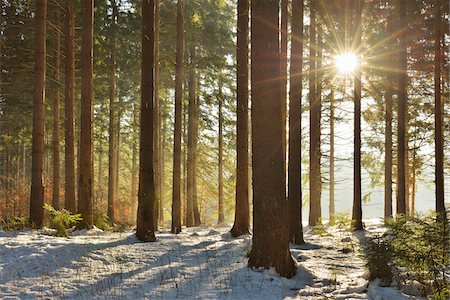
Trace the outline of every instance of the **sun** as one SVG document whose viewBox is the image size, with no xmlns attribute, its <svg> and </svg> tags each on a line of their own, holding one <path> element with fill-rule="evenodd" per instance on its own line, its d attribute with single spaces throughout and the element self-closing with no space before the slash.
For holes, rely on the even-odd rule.
<svg viewBox="0 0 450 300">
<path fill-rule="evenodd" d="M 354 53 L 348 52 L 346 53 L 340 54 L 335 56 L 334 59 L 335 65 L 339 73 L 346 74 L 350 74 L 354 72 L 357 69 L 358 65 L 358 61 L 357 57 Z"/>
</svg>

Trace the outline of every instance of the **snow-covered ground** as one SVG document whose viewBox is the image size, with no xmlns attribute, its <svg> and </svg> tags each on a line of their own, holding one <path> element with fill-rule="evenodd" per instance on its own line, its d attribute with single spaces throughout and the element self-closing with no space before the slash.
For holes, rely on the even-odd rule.
<svg viewBox="0 0 450 300">
<path fill-rule="evenodd" d="M 392 288 L 380 288 L 376 282 L 368 284 L 364 259 L 359 249 L 359 241 L 364 239 L 363 234 L 356 235 L 340 231 L 319 235 L 306 228 L 305 238 L 308 244 L 291 247 L 293 256 L 298 262 L 298 273 L 291 279 L 279 278 L 273 270 L 258 272 L 248 269 L 246 256 L 251 246 L 251 236 L 234 239 L 228 232 L 229 227 L 201 228 L 186 229 L 180 234 L 175 236 L 166 231 L 159 232 L 156 243 L 141 243 L 135 237 L 133 232 L 119 233 L 105 233 L 97 229 L 79 232 L 69 238 L 58 238 L 30 231 L 14 233 L 0 232 L 0 299 L 7 299 L 156 299 L 358 299 L 409 299 L 406 295 Z M 379 231 L 380 227 L 375 223 L 366 222 L 369 232 Z"/>
</svg>

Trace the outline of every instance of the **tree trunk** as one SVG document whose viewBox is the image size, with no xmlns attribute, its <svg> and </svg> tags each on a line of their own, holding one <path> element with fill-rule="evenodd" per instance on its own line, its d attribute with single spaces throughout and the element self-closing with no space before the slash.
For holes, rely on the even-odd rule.
<svg viewBox="0 0 450 300">
<path fill-rule="evenodd" d="M 201 203 L 199 203 L 197 188 L 197 166 L 198 150 L 199 128 L 199 121 L 200 107 L 199 98 L 197 94 L 195 103 L 196 103 L 195 111 L 194 128 L 194 145 L 193 173 L 194 174 L 193 179 L 193 210 L 194 222 L 194 226 L 198 226 L 201 224 L 200 209 Z"/>
<path fill-rule="evenodd" d="M 46 24 L 47 0 L 36 1 L 36 18 L 35 49 L 35 90 L 33 102 L 33 121 L 32 150 L 32 176 L 30 206 L 30 224 L 38 227 L 42 227 L 44 219 L 44 197 L 43 174 L 43 167 L 45 119 L 45 83 L 46 61 Z"/>
<path fill-rule="evenodd" d="M 81 128 L 80 143 L 80 163 L 79 186 L 78 192 L 79 194 L 79 202 L 78 209 L 83 219 L 80 225 L 83 228 L 91 229 L 93 226 L 93 221 L 92 174 L 92 116 L 93 88 L 93 32 L 94 0 L 86 0 L 82 2 L 82 36 L 81 59 L 81 120 L 80 124 Z"/>
<path fill-rule="evenodd" d="M 53 180 L 52 201 L 52 205 L 56 210 L 60 210 L 59 192 L 60 194 L 60 54 L 61 48 L 60 27 L 61 20 L 60 16 L 61 6 L 61 0 L 56 2 L 55 32 L 55 66 L 54 64 L 55 72 L 55 80 L 56 84 L 55 95 L 53 106 L 53 112 L 54 116 L 53 125 Z"/>
<path fill-rule="evenodd" d="M 108 168 L 108 216 L 111 223 L 115 223 L 115 204 L 117 200 L 116 178 L 117 172 L 116 173 L 117 163 L 117 123 L 116 116 L 117 114 L 115 105 L 116 83 L 116 30 L 117 4 L 115 0 L 111 0 L 112 12 L 110 34 L 110 68 L 110 73 L 109 98 L 110 102 L 109 119 L 109 146 L 108 157 L 109 161 Z"/>
<path fill-rule="evenodd" d="M 354 72 L 354 173 L 353 206 L 352 220 L 355 230 L 363 230 L 362 217 L 361 173 L 361 93 L 362 89 L 361 86 L 361 69 L 357 68 Z M 361 31 L 362 26 L 361 22 L 362 6 L 363 5 L 362 0 L 354 0 L 353 6 L 356 10 L 355 26 L 352 28 L 355 33 L 355 38 L 356 46 L 359 50 L 361 42 Z M 359 62 L 361 57 L 360 53 L 357 53 Z"/>
<path fill-rule="evenodd" d="M 280 78 L 281 92 L 282 114 L 282 121 L 283 137 L 282 141 L 284 158 L 285 162 L 285 169 L 286 167 L 286 131 L 287 109 L 287 82 L 288 44 L 288 25 L 289 19 L 288 4 L 288 0 L 281 0 L 280 6 L 281 12 L 281 26 L 280 30 L 281 38 L 280 37 L 281 59 L 280 70 L 281 74 Z"/>
<path fill-rule="evenodd" d="M 400 20 L 399 24 L 400 28 L 399 39 L 399 52 L 400 68 L 399 83 L 398 106 L 398 153 L 397 158 L 398 162 L 397 183 L 397 191 L 398 195 L 397 200 L 397 209 L 396 213 L 405 215 L 406 211 L 406 181 L 405 177 L 406 171 L 405 163 L 406 141 L 405 137 L 407 124 L 406 120 L 407 102 L 407 94 L 406 90 L 407 78 L 407 60 L 406 37 L 406 30 L 407 26 L 406 17 L 406 0 L 399 0 L 399 10 Z"/>
<path fill-rule="evenodd" d="M 65 40 L 65 158 L 64 162 L 65 168 L 65 208 L 72 213 L 76 213 L 75 182 L 75 153 L 74 130 L 74 87 L 75 83 L 74 56 L 74 11 L 75 7 L 74 1 L 65 1 L 66 3 L 65 9 L 66 13 Z"/>
<path fill-rule="evenodd" d="M 161 156 L 160 163 L 160 199 L 159 214 L 159 218 L 160 226 L 163 227 L 165 222 L 164 215 L 164 202 L 163 195 L 165 183 L 165 155 L 166 135 L 166 131 L 167 131 L 165 119 L 164 121 L 161 117 L 162 127 L 162 139 L 160 145 L 160 152 Z"/>
<path fill-rule="evenodd" d="M 195 135 L 194 126 L 196 115 L 196 101 L 195 84 L 196 86 L 195 77 L 194 63 L 195 55 L 195 45 L 193 41 L 189 49 L 190 59 L 190 64 L 188 74 L 189 78 L 188 83 L 189 94 L 188 115 L 187 141 L 188 139 L 187 155 L 187 221 L 186 226 L 190 227 L 194 225 L 194 214 L 193 210 L 194 192 L 194 159 L 195 161 L 194 152 L 194 143 Z"/>
<path fill-rule="evenodd" d="M 301 107 L 303 80 L 302 72 L 303 62 L 303 19 L 304 9 L 303 0 L 293 0 L 292 5 L 292 14 L 297 17 L 292 19 L 292 37 L 290 75 L 290 90 L 289 113 L 289 143 L 288 176 L 288 189 L 290 232 L 290 240 L 295 244 L 304 244 L 302 222 L 302 200 L 301 177 Z"/>
<path fill-rule="evenodd" d="M 175 113 L 174 136 L 173 165 L 173 183 L 172 206 L 172 233 L 178 234 L 177 233 L 181 232 L 181 132 L 183 87 L 183 67 L 184 45 L 184 9 L 183 0 L 178 0 L 177 5 L 177 41 L 176 64 L 175 96 Z"/>
<path fill-rule="evenodd" d="M 139 125 L 138 122 L 138 115 L 136 105 L 133 108 L 133 131 L 132 156 L 131 181 L 131 210 L 132 216 L 135 216 L 137 212 L 137 192 L 138 188 L 137 185 L 138 161 L 137 163 L 138 157 L 138 146 L 136 142 L 139 134 L 135 134 L 140 130 L 137 129 Z M 133 221 L 135 218 L 133 217 Z"/>
<path fill-rule="evenodd" d="M 236 51 L 237 63 L 237 143 L 236 147 L 237 155 L 236 182 L 236 193 L 235 216 L 234 224 L 231 230 L 232 237 L 237 237 L 241 235 L 249 233 L 249 174 L 248 170 L 249 156 L 249 147 L 248 100 L 248 84 L 249 76 L 248 57 L 249 51 L 248 47 L 249 37 L 249 0 L 238 0 L 237 15 L 237 47 Z"/>
<path fill-rule="evenodd" d="M 444 155 L 443 124 L 442 98 L 441 87 L 441 70 L 442 60 L 441 37 L 441 20 L 442 16 L 441 9 L 441 1 L 437 0 L 435 6 L 436 11 L 435 30 L 435 44 L 434 79 L 435 117 L 435 174 L 436 196 L 436 212 L 445 215 L 444 190 Z"/>
<path fill-rule="evenodd" d="M 154 66 L 155 68 L 154 53 L 155 44 L 154 37 L 154 14 L 155 4 L 154 0 L 142 1 L 142 53 L 141 76 L 141 111 L 140 134 L 140 157 L 139 180 L 137 223 L 136 235 L 139 240 L 146 242 L 155 241 L 155 224 L 154 219 L 156 215 L 154 210 L 157 199 L 155 186 L 154 161 L 154 130 L 153 126 L 154 122 Z"/>
<path fill-rule="evenodd" d="M 278 0 L 254 0 L 252 4 L 251 17 L 251 33 L 252 51 L 251 56 L 252 66 L 252 135 L 253 157 L 253 216 L 253 242 L 249 260 L 249 266 L 259 268 L 274 268 L 281 276 L 292 277 L 295 273 L 295 266 L 289 250 L 289 225 L 286 221 L 287 205 L 285 187 L 285 172 L 282 142 L 282 123 L 281 90 L 279 83 L 281 58 L 278 44 L 279 5 Z"/>
<path fill-rule="evenodd" d="M 310 120 L 310 170 L 309 174 L 310 194 L 310 203 L 309 226 L 315 226 L 321 217 L 321 185 L 320 158 L 321 154 L 320 145 L 320 124 L 321 112 L 318 94 L 317 91 L 317 63 L 316 50 L 317 46 L 316 27 L 316 18 L 317 0 L 311 0 L 310 15 L 310 58 L 309 81 Z"/>
<path fill-rule="evenodd" d="M 329 202 L 330 200 L 329 209 L 329 224 L 334 226 L 335 220 L 335 123 L 335 106 L 334 91 L 332 86 L 330 97 L 330 179 Z"/>
<path fill-rule="evenodd" d="M 155 80 L 154 86 L 155 104 L 155 111 L 154 122 L 155 120 L 154 129 L 154 147 L 155 179 L 155 183 L 158 199 L 159 200 L 156 204 L 155 211 L 155 229 L 157 229 L 160 222 L 161 203 L 162 199 L 161 176 L 161 160 L 160 141 L 161 119 L 161 109 L 159 91 L 159 47 L 160 25 L 160 0 L 155 0 L 155 68 L 155 74 L 154 72 Z"/>
<path fill-rule="evenodd" d="M 384 218 L 392 218 L 392 179 L 393 148 L 392 131 L 393 109 L 393 101 L 392 97 L 393 93 L 393 88 L 392 84 L 393 76 L 392 72 L 388 72 L 386 79 L 386 90 L 385 99 L 386 103 L 385 130 L 385 174 L 384 197 Z M 387 25 L 388 37 L 394 34 L 392 15 L 389 15 Z M 393 57 L 392 55 L 388 55 L 386 62 L 387 64 L 392 63 Z M 393 46 L 394 43 L 388 44 Z"/>
<path fill-rule="evenodd" d="M 218 107 L 218 124 L 219 128 L 218 129 L 218 224 L 224 223 L 224 210 L 223 187 L 223 111 L 222 113 L 223 105 L 222 84 L 219 79 Z"/>
</svg>

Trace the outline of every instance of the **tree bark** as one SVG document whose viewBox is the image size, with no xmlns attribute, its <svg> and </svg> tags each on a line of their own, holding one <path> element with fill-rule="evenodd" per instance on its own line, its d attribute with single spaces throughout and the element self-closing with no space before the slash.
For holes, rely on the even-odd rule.
<svg viewBox="0 0 450 300">
<path fill-rule="evenodd" d="M 224 209 L 223 186 L 223 111 L 223 106 L 222 83 L 221 83 L 219 78 L 218 108 L 218 166 L 218 224 L 225 222 L 224 213 Z"/>
<path fill-rule="evenodd" d="M 236 146 L 237 156 L 236 181 L 236 189 L 235 218 L 231 233 L 233 237 L 237 237 L 241 235 L 249 233 L 249 172 L 248 168 L 249 160 L 249 135 L 248 112 L 248 86 L 249 74 L 248 57 L 249 51 L 248 47 L 249 37 L 249 0 L 238 0 L 237 11 L 237 46 L 236 50 L 237 64 L 237 138 Z"/>
<path fill-rule="evenodd" d="M 194 145 L 193 152 L 194 150 L 193 169 L 193 208 L 194 226 L 200 226 L 201 222 L 200 210 L 201 202 L 199 201 L 197 189 L 197 169 L 198 151 L 199 129 L 200 104 L 198 95 L 196 95 L 196 100 L 194 126 Z"/>
<path fill-rule="evenodd" d="M 282 113 L 282 119 L 283 139 L 282 141 L 284 158 L 285 162 L 285 169 L 286 167 L 286 131 L 287 109 L 287 82 L 288 44 L 288 25 L 289 19 L 288 4 L 288 0 L 281 0 L 280 6 L 281 14 L 281 26 L 280 31 L 281 39 L 280 37 L 281 59 L 280 70 L 281 74 L 280 79 L 281 91 Z"/>
<path fill-rule="evenodd" d="M 392 84 L 393 76 L 392 72 L 388 72 L 386 79 L 386 88 L 385 99 L 386 103 L 385 130 L 385 174 L 384 197 L 384 218 L 392 218 L 392 194 L 393 190 L 392 187 L 393 151 L 392 129 L 393 113 L 393 101 L 392 97 L 393 93 L 393 88 Z M 387 24 L 387 28 L 388 36 L 392 36 L 394 33 L 392 15 L 389 15 Z M 392 55 L 388 55 L 386 63 L 392 63 L 393 57 Z M 388 44 L 394 46 L 392 42 Z"/>
<path fill-rule="evenodd" d="M 442 60 L 441 37 L 441 20 L 442 16 L 441 7 L 441 1 L 437 0 L 435 4 L 435 47 L 434 70 L 434 78 L 435 126 L 435 175 L 436 197 L 436 212 L 445 215 L 444 190 L 444 155 L 443 124 L 442 98 L 441 87 L 441 70 Z"/>
<path fill-rule="evenodd" d="M 278 0 L 254 0 L 252 4 L 251 17 L 251 33 L 252 49 L 251 55 L 252 89 L 252 136 L 253 158 L 253 216 L 253 242 L 249 260 L 249 266 L 259 268 L 274 268 L 281 276 L 292 277 L 295 273 L 295 266 L 289 250 L 289 225 L 285 220 L 287 209 L 284 160 L 282 142 L 282 123 L 281 88 L 279 83 L 281 58 L 278 38 L 279 4 Z"/>
<path fill-rule="evenodd" d="M 320 120 L 321 116 L 320 101 L 317 91 L 317 57 L 316 50 L 317 46 L 316 27 L 316 18 L 317 0 L 311 0 L 310 15 L 310 58 L 309 81 L 310 120 L 310 170 L 309 174 L 310 194 L 310 203 L 309 226 L 315 226 L 321 217 L 321 185 L 320 158 L 321 154 L 320 145 Z"/>
<path fill-rule="evenodd" d="M 363 230 L 362 217 L 361 173 L 361 90 L 362 92 L 361 83 L 361 69 L 357 67 L 354 73 L 354 178 L 353 201 L 353 210 L 352 217 L 353 225 L 355 230 Z M 355 25 L 354 28 L 356 46 L 359 50 L 361 42 L 361 32 L 362 28 L 361 19 L 363 0 L 354 0 L 353 5 L 356 11 Z M 361 54 L 357 52 L 358 60 L 360 61 Z"/>
<path fill-rule="evenodd" d="M 330 202 L 329 207 L 329 224 L 334 226 L 335 220 L 335 106 L 334 91 L 332 86 L 330 94 L 330 184 L 329 197 Z"/>
<path fill-rule="evenodd" d="M 108 168 L 108 214 L 109 220 L 112 224 L 116 221 L 115 214 L 115 204 L 117 200 L 117 189 L 116 181 L 118 180 L 117 175 L 117 134 L 117 116 L 115 100 L 116 90 L 116 25 L 117 9 L 116 0 L 111 0 L 112 13 L 111 17 L 110 40 L 110 72 L 109 99 L 110 103 L 109 118 L 109 146 L 108 157 L 109 161 Z"/>
<path fill-rule="evenodd" d="M 64 163 L 65 167 L 65 208 L 72 213 L 76 213 L 75 182 L 75 152 L 74 129 L 74 87 L 75 83 L 74 40 L 74 1 L 65 1 L 66 3 L 65 9 L 66 13 L 65 36 L 65 159 Z"/>
<path fill-rule="evenodd" d="M 31 187 L 30 210 L 30 224 L 38 227 L 42 227 L 44 219 L 44 197 L 43 174 L 44 137 L 45 125 L 45 83 L 46 61 L 46 24 L 47 4 L 46 0 L 36 1 L 36 22 L 35 45 L 35 89 L 33 103 L 33 124 L 32 147 L 32 178 Z"/>
<path fill-rule="evenodd" d="M 52 201 L 52 205 L 56 210 L 60 210 L 59 192 L 60 194 L 60 78 L 60 55 L 61 47 L 60 26 L 61 20 L 60 16 L 61 6 L 61 1 L 56 1 L 55 32 L 55 66 L 54 64 L 55 72 L 55 83 L 56 81 L 55 96 L 53 106 L 53 118 L 54 116 L 53 125 L 53 180 Z"/>
<path fill-rule="evenodd" d="M 405 177 L 406 173 L 405 161 L 406 143 L 406 128 L 407 94 L 406 90 L 407 78 L 407 60 L 406 37 L 407 24 L 406 19 L 406 0 L 399 0 L 399 11 L 400 19 L 399 24 L 400 28 L 399 41 L 399 52 L 400 68 L 399 83 L 398 106 L 398 150 L 397 161 L 398 165 L 397 180 L 397 191 L 398 195 L 397 200 L 397 207 L 396 214 L 401 214 L 405 215 L 406 211 L 406 181 Z"/>
<path fill-rule="evenodd" d="M 154 152 L 155 174 L 156 179 L 155 182 L 158 200 L 155 210 L 156 215 L 154 220 L 156 221 L 155 227 L 157 230 L 159 224 L 161 224 L 161 208 L 162 195 L 161 160 L 160 140 L 161 122 L 161 107 L 159 91 L 159 87 L 160 83 L 159 80 L 160 76 L 159 75 L 160 71 L 159 64 L 159 56 L 160 16 L 160 0 L 155 0 L 155 74 L 154 72 L 155 80 L 154 92 L 155 98 L 155 114 L 154 119 L 155 123 L 154 126 L 155 130 L 154 135 Z"/>
<path fill-rule="evenodd" d="M 304 244 L 302 222 L 302 200 L 301 177 L 301 107 L 303 80 L 302 72 L 303 64 L 303 19 L 304 9 L 303 0 L 293 0 L 292 5 L 292 15 L 295 16 L 292 20 L 292 25 L 290 79 L 289 123 L 289 148 L 288 171 L 288 191 L 289 209 L 290 231 L 290 241 L 296 244 Z"/>
<path fill-rule="evenodd" d="M 92 186 L 93 182 L 92 173 L 93 168 L 92 163 L 92 113 L 93 91 L 93 28 L 94 4 L 93 0 L 86 0 L 82 2 L 82 22 L 83 20 L 82 33 L 81 62 L 81 120 L 80 124 L 81 128 L 80 141 L 80 165 L 79 184 L 78 191 L 79 195 L 78 200 L 79 202 L 78 209 L 83 219 L 80 223 L 80 227 L 90 229 L 93 227 L 93 201 Z"/>
<path fill-rule="evenodd" d="M 195 133 L 194 124 L 196 120 L 196 94 L 195 88 L 196 82 L 194 66 L 195 54 L 195 45 L 193 41 L 189 50 L 190 60 L 190 64 L 188 74 L 189 77 L 188 82 L 189 95 L 188 112 L 187 140 L 188 145 L 187 150 L 187 196 L 187 211 L 186 226 L 189 227 L 194 226 L 194 214 L 193 210 L 194 208 L 193 204 L 194 198 L 194 165 L 195 155 L 194 146 Z"/>
<path fill-rule="evenodd" d="M 155 234 L 154 219 L 156 215 L 154 210 L 157 197 L 155 184 L 154 163 L 154 85 L 154 70 L 155 66 L 154 55 L 155 43 L 154 39 L 155 19 L 155 0 L 146 0 L 142 2 L 142 52 L 141 75 L 141 111 L 140 134 L 140 157 L 139 180 L 137 223 L 136 235 L 139 240 L 146 242 L 151 242 L 156 240 Z"/>
<path fill-rule="evenodd" d="M 137 176 L 138 170 L 138 146 L 136 142 L 138 136 L 137 132 L 139 132 L 138 127 L 139 126 L 138 121 L 138 114 L 137 109 L 135 104 L 133 110 L 133 131 L 132 156 L 131 181 L 131 212 L 133 216 L 133 220 L 136 221 L 135 217 L 137 216 L 137 202 L 138 194 L 137 196 L 138 184 Z"/>
<path fill-rule="evenodd" d="M 178 0 L 177 5 L 177 41 L 176 64 L 175 95 L 175 114 L 174 137 L 173 164 L 173 182 L 172 205 L 172 233 L 178 234 L 177 233 L 181 232 L 181 126 L 183 89 L 183 67 L 184 45 L 184 15 L 183 11 L 184 9 L 183 0 Z"/>
</svg>

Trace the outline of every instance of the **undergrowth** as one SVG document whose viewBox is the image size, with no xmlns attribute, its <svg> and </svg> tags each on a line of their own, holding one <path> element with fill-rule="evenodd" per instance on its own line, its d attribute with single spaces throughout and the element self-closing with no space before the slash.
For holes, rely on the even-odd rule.
<svg viewBox="0 0 450 300">
<path fill-rule="evenodd" d="M 51 228 L 56 229 L 56 236 L 63 237 L 67 237 L 68 235 L 67 229 L 75 225 L 82 220 L 81 214 L 71 214 L 68 210 L 64 209 L 60 210 L 57 210 L 50 205 L 45 203 L 44 207 L 50 214 L 50 224 Z"/>
</svg>

